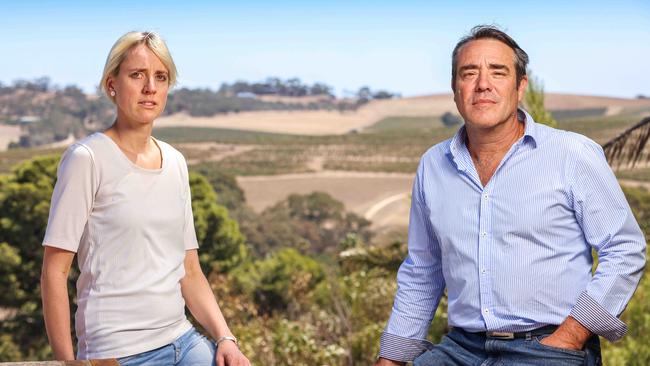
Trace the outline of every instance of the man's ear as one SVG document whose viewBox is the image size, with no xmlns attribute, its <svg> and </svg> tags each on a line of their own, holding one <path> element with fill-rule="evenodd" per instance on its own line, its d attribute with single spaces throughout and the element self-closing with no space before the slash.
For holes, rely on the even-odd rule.
<svg viewBox="0 0 650 366">
<path fill-rule="evenodd" d="M 521 80 L 520 81 L 517 90 L 518 88 L 518 101 L 521 102 L 525 94 L 528 84 L 528 79 L 527 75 L 523 75 Z"/>
</svg>

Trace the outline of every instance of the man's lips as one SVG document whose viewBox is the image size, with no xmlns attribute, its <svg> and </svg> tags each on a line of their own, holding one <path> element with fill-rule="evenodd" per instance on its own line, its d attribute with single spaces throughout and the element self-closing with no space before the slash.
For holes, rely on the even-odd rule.
<svg viewBox="0 0 650 366">
<path fill-rule="evenodd" d="M 479 104 L 496 104 L 496 101 L 489 99 L 477 99 L 479 100 L 475 100 L 472 104 L 476 105 Z"/>
</svg>

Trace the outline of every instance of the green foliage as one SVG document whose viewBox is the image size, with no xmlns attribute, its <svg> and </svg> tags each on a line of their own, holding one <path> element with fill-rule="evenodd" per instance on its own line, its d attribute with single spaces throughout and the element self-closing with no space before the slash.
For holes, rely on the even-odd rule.
<svg viewBox="0 0 650 366">
<path fill-rule="evenodd" d="M 44 77 L 33 81 L 19 80 L 15 82 L 13 86 L 3 89 L 4 96 L 0 101 L 0 109 L 10 122 L 18 123 L 21 119 L 28 116 L 37 118 L 26 126 L 29 133 L 21 137 L 20 146 L 25 147 L 36 146 L 66 139 L 71 134 L 78 137 L 86 135 L 90 130 L 108 126 L 114 119 L 114 106 L 105 98 L 89 98 L 78 88 L 74 86 L 68 86 L 62 89 L 54 87 L 50 84 L 49 79 Z"/>
<path fill-rule="evenodd" d="M 324 275 L 321 265 L 311 258 L 301 255 L 293 248 L 285 248 L 270 254 L 267 258 L 248 263 L 233 270 L 233 278 L 236 285 L 245 293 L 252 297 L 259 308 L 260 312 L 264 314 L 270 314 L 277 311 L 296 312 L 304 306 L 309 291 L 323 279 Z"/>
<path fill-rule="evenodd" d="M 274 343 L 284 345 L 275 349 L 275 357 L 277 365 L 304 365 L 308 364 L 319 365 L 339 365 L 346 351 L 339 346 L 332 344 L 323 346 L 317 343 L 316 336 L 317 329 L 310 324 L 304 324 L 300 322 L 294 322 L 283 319 L 279 321 L 274 333 Z"/>
<path fill-rule="evenodd" d="M 217 195 L 217 203 L 218 203 L 224 206 L 230 211 L 236 210 L 243 206 L 246 202 L 244 191 L 239 186 L 234 176 L 217 169 L 212 168 L 209 164 L 205 164 L 193 168 L 193 170 L 204 176 L 208 181 Z"/>
<path fill-rule="evenodd" d="M 246 236 L 252 248 L 260 255 L 264 255 L 276 249 L 283 247 L 292 247 L 303 253 L 318 254 L 322 253 L 335 254 L 338 246 L 350 234 L 359 235 L 361 240 L 368 241 L 371 236 L 369 221 L 353 213 L 345 212 L 343 204 L 324 192 L 315 192 L 305 195 L 293 194 L 257 215 L 249 212 L 246 217 L 246 222 L 242 222 L 242 230 Z"/>
<path fill-rule="evenodd" d="M 0 362 L 15 362 L 22 361 L 22 354 L 18 345 L 14 341 L 13 337 L 9 334 L 0 334 Z"/>
<path fill-rule="evenodd" d="M 216 194 L 207 179 L 198 173 L 190 173 L 190 184 L 195 228 L 199 245 L 199 258 L 204 272 L 208 273 L 214 270 L 225 273 L 246 259 L 248 255 L 244 237 L 239 230 L 237 222 L 231 219 L 226 208 L 218 204 Z"/>
<path fill-rule="evenodd" d="M 46 228 L 52 192 L 56 179 L 56 171 L 59 158 L 55 156 L 45 156 L 26 161 L 15 167 L 9 175 L 0 176 L 0 288 L 0 308 L 6 317 L 0 324 L 0 360 L 43 360 L 51 357 L 42 317 L 40 286 L 40 277 L 43 252 L 41 243 Z M 227 210 L 216 202 L 216 195 L 207 180 L 198 174 L 191 174 L 192 202 L 201 249 L 201 263 L 207 267 L 214 267 L 221 271 L 228 269 L 244 260 L 247 254 L 243 238 L 235 221 L 229 218 Z M 75 311 L 74 290 L 78 272 L 75 266 L 71 271 L 68 285 L 71 311 Z"/>
<path fill-rule="evenodd" d="M 209 179 L 193 172 L 190 176 L 196 228 L 200 245 L 201 262 L 205 269 L 215 269 L 210 277 L 212 287 L 231 328 L 242 341 L 242 348 L 254 365 L 351 365 L 372 364 L 378 351 L 379 338 L 390 313 L 396 288 L 395 274 L 406 253 L 406 244 L 397 239 L 380 245 L 370 235 L 367 221 L 346 211 L 342 204 L 324 193 L 291 196 L 258 215 L 246 209 L 244 198 L 234 178 L 203 169 Z M 49 359 L 50 355 L 41 318 L 38 278 L 42 251 L 40 244 L 48 214 L 50 196 L 55 177 L 57 158 L 49 157 L 28 161 L 13 169 L 11 174 L 0 178 L 0 288 L 0 310 L 8 309 L 12 312 L 0 326 L 0 360 Z M 604 363 L 610 365 L 650 365 L 650 280 L 646 275 L 621 318 L 629 325 L 629 333 L 622 341 L 614 344 L 603 341 Z M 644 233 L 650 236 L 650 194 L 642 189 L 625 188 L 624 192 Z M 447 332 L 447 300 L 444 296 L 429 331 L 428 339 L 436 343 Z M 248 252 L 243 236 L 226 208 L 219 203 L 230 202 L 253 251 Z M 214 188 L 231 198 L 222 202 Z M 358 136 L 347 136 L 345 141 L 358 142 Z"/>
<path fill-rule="evenodd" d="M 324 95 L 327 96 L 332 95 L 332 88 L 328 85 L 318 82 L 311 85 L 303 84 L 299 78 L 292 78 L 285 80 L 275 77 L 268 77 L 265 81 L 249 83 L 244 81 L 237 81 L 231 84 L 223 83 L 220 87 L 219 94 L 230 95 L 241 93 L 249 93 L 257 95 L 274 95 L 300 97 L 309 95 L 314 96 Z"/>
<path fill-rule="evenodd" d="M 4 354 L 0 354 L 0 358 L 15 359 L 15 345 L 19 345 L 22 350 L 21 355 L 22 359 L 37 359 L 48 352 L 47 341 L 44 336 L 44 325 L 42 319 L 40 288 L 40 268 L 42 260 L 41 242 L 46 227 L 49 210 L 49 203 L 56 176 L 58 157 L 41 157 L 18 165 L 9 176 L 0 177 L 0 280 L 3 290 L 0 294 L 0 307 L 15 310 L 15 315 L 3 321 L 0 327 L 0 332 L 3 336 L 0 340 L 0 348 Z"/>
<path fill-rule="evenodd" d="M 525 101 L 526 109 L 536 122 L 545 124 L 556 128 L 558 127 L 558 123 L 550 112 L 544 107 L 544 89 L 542 81 L 533 75 L 532 72 L 528 71 L 528 85 L 525 97 Z"/>
</svg>

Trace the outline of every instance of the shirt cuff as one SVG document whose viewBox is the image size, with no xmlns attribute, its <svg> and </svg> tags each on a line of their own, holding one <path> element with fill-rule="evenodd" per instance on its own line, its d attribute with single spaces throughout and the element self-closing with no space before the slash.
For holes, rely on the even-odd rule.
<svg viewBox="0 0 650 366">
<path fill-rule="evenodd" d="M 627 325 L 615 316 L 611 314 L 586 292 L 583 292 L 579 297 L 576 304 L 571 311 L 570 316 L 577 320 L 579 323 L 594 333 L 605 338 L 611 342 L 619 340 L 627 333 Z"/>
<path fill-rule="evenodd" d="M 407 338 L 392 334 L 383 332 L 380 339 L 380 348 L 379 357 L 385 358 L 394 361 L 408 362 L 413 360 L 428 349 L 430 349 L 433 345 L 432 343 L 426 340 L 415 339 Z"/>
</svg>

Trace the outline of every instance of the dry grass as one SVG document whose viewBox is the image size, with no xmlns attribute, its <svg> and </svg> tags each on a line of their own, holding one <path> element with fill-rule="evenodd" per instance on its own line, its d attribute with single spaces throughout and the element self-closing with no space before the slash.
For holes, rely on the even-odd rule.
<svg viewBox="0 0 650 366">
<path fill-rule="evenodd" d="M 5 151 L 8 147 L 11 142 L 18 142 L 21 135 L 21 128 L 18 126 L 0 125 L 0 151 Z"/>
<path fill-rule="evenodd" d="M 156 127 L 207 127 L 306 135 L 322 135 L 343 134 L 353 131 L 360 131 L 387 117 L 430 117 L 439 116 L 447 112 L 457 113 L 452 94 L 433 95 L 385 100 L 374 100 L 363 106 L 355 112 L 321 111 L 269 111 L 233 113 L 208 117 L 194 117 L 184 114 L 178 114 L 161 118 L 156 123 Z M 607 116 L 616 115 L 630 109 L 650 109 L 650 99 L 633 99 L 561 94 L 546 94 L 546 107 L 551 110 L 569 110 L 605 108 Z M 283 102 L 306 103 L 314 100 L 309 99 L 282 97 Z"/>
<path fill-rule="evenodd" d="M 333 97 L 326 95 L 315 95 L 298 97 L 294 97 L 275 95 L 259 95 L 256 99 L 266 102 L 277 103 L 292 104 L 296 104 L 307 105 L 312 103 L 316 103 L 333 100 Z"/>
<path fill-rule="evenodd" d="M 363 216 L 376 204 L 388 198 L 398 195 L 408 196 L 411 190 L 413 174 L 370 173 L 366 172 L 343 172 L 323 171 L 315 173 L 293 174 L 270 176 L 258 176 L 238 177 L 237 181 L 245 192 L 247 203 L 255 210 L 259 212 L 294 193 L 301 194 L 306 194 L 316 191 L 326 192 L 345 204 L 346 209 Z M 373 228 L 392 226 L 406 226 L 408 222 L 409 203 L 407 199 L 400 199 L 382 208 L 373 215 Z"/>
<path fill-rule="evenodd" d="M 610 115 L 617 110 L 620 112 L 623 108 L 650 108 L 650 99 L 632 99 L 596 96 L 591 96 L 567 94 L 546 93 L 545 98 L 545 104 L 546 108 L 551 110 L 574 109 L 607 108 Z"/>
<path fill-rule="evenodd" d="M 204 127 L 280 133 L 302 135 L 319 135 L 342 134 L 355 130 L 361 129 L 375 122 L 379 119 L 372 110 L 361 110 L 356 112 L 320 111 L 273 111 L 233 113 L 208 117 L 194 117 L 184 114 L 177 114 L 160 118 L 156 122 L 156 128 L 175 127 Z"/>
</svg>

